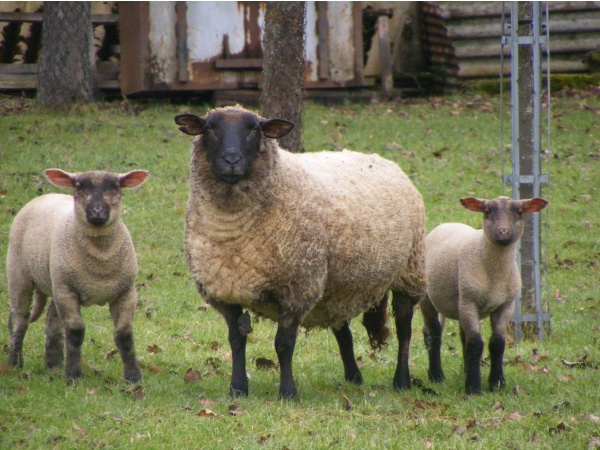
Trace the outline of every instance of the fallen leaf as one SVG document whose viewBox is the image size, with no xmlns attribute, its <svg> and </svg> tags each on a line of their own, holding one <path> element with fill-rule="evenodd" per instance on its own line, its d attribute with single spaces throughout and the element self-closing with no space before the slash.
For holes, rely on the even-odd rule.
<svg viewBox="0 0 600 450">
<path fill-rule="evenodd" d="M 221 346 L 219 342 L 218 341 L 214 341 L 209 344 L 209 349 L 212 350 L 219 350 L 219 349 Z"/>
<path fill-rule="evenodd" d="M 83 439 L 86 435 L 87 434 L 87 430 L 85 428 L 73 421 L 73 425 L 74 427 L 78 432 L 79 439 Z"/>
<path fill-rule="evenodd" d="M 500 402 L 496 401 L 494 405 L 492 407 L 493 410 L 499 410 L 501 411 L 505 409 L 503 405 Z"/>
<path fill-rule="evenodd" d="M 148 368 L 150 372 L 155 374 L 158 373 L 162 372 L 162 370 L 159 366 L 153 365 L 149 365 Z"/>
<path fill-rule="evenodd" d="M 186 372 L 184 376 L 184 383 L 187 384 L 195 382 L 201 379 L 202 378 L 201 374 L 197 371 L 190 368 Z"/>
<path fill-rule="evenodd" d="M 216 418 L 219 416 L 215 412 L 209 409 L 201 409 L 197 414 L 197 416 L 202 417 Z"/>
<path fill-rule="evenodd" d="M 10 372 L 11 371 L 11 367 L 7 365 L 0 365 L 0 374 L 6 374 Z"/>
<path fill-rule="evenodd" d="M 157 353 L 161 353 L 162 351 L 159 346 L 155 345 L 151 345 L 147 347 L 147 349 L 148 353 L 157 354 Z"/>
<path fill-rule="evenodd" d="M 275 362 L 269 359 L 260 357 L 262 358 L 256 358 L 256 367 L 259 369 L 266 369 L 264 370 L 274 369 L 277 367 Z"/>
<path fill-rule="evenodd" d="M 97 389 L 87 389 L 86 391 L 86 395 L 91 396 L 96 395 L 98 391 Z"/>
<path fill-rule="evenodd" d="M 262 436 L 257 440 L 258 444 L 262 445 L 266 443 L 273 438 L 273 435 L 264 435 L 266 436 Z"/>
<path fill-rule="evenodd" d="M 522 369 L 528 372 L 535 373 L 537 372 L 537 368 L 534 366 L 530 364 L 523 364 Z"/>
<path fill-rule="evenodd" d="M 132 395 L 133 399 L 137 401 L 137 400 L 141 400 L 145 398 L 145 394 L 144 394 L 142 385 L 138 384 L 134 384 L 128 388 L 123 390 L 123 393 Z"/>
<path fill-rule="evenodd" d="M 352 401 L 345 395 L 343 395 L 344 405 L 346 410 L 348 411 L 352 409 L 353 405 Z"/>
<path fill-rule="evenodd" d="M 237 405 L 230 405 L 228 409 L 230 415 L 240 415 L 244 413 L 245 413 L 246 409 Z"/>
<path fill-rule="evenodd" d="M 453 425 L 452 432 L 455 434 L 461 435 L 465 433 L 467 431 L 465 428 L 458 425 L 455 425 L 454 427 Z"/>
<path fill-rule="evenodd" d="M 109 360 L 115 356 L 117 353 L 118 355 L 118 350 L 113 350 L 109 352 L 104 356 L 105 361 L 106 360 Z"/>
<path fill-rule="evenodd" d="M 507 416 L 507 419 L 513 421 L 517 421 L 523 419 L 524 416 L 517 412 L 514 412 Z"/>
<path fill-rule="evenodd" d="M 571 431 L 571 428 L 567 426 L 562 422 L 555 427 L 553 427 L 549 428 L 549 433 L 552 434 L 558 434 L 562 433 L 566 431 Z"/>
<path fill-rule="evenodd" d="M 539 357 L 538 348 L 537 350 L 536 348 L 532 350 L 531 360 L 531 364 L 535 365 L 536 364 L 537 364 Z"/>
</svg>

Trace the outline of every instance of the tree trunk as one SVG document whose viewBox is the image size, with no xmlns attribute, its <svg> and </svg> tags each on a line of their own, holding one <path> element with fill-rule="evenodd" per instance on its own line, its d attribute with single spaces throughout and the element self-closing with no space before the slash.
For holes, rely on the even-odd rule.
<svg viewBox="0 0 600 450">
<path fill-rule="evenodd" d="M 93 83 L 93 49 L 92 2 L 66 2 L 44 2 L 42 37 L 42 47 L 39 68 L 39 79 L 38 83 L 36 105 L 45 108 L 60 108 L 75 104 L 83 104 L 93 101 L 94 88 Z"/>
<path fill-rule="evenodd" d="M 261 103 L 262 115 L 266 118 L 279 118 L 291 121 L 295 124 L 294 130 L 279 140 L 281 146 L 293 152 L 303 152 L 302 139 L 302 115 L 304 107 L 305 45 L 306 2 L 267 2 L 266 6 L 263 45 L 264 54 L 263 59 L 263 84 L 261 96 Z"/>
</svg>

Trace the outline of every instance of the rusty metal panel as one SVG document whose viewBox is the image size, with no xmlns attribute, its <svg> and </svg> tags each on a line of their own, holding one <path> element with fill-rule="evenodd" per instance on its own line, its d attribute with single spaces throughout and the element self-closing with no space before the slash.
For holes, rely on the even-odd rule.
<svg viewBox="0 0 600 450">
<path fill-rule="evenodd" d="M 446 21 L 459 64 L 459 78 L 497 77 L 501 70 L 500 56 L 501 52 L 500 40 L 502 31 L 501 24 L 502 2 L 432 2 L 439 6 L 442 16 Z M 550 69 L 552 73 L 585 73 L 593 70 L 589 65 L 588 53 L 600 50 L 600 1 L 578 2 L 557 1 L 547 3 L 549 12 L 550 52 Z M 510 22 L 510 2 L 504 2 L 506 23 Z M 505 57 L 510 58 L 510 48 L 504 48 Z M 510 73 L 508 60 L 504 69 L 505 74 Z M 547 48 L 543 46 L 544 54 Z"/>
</svg>

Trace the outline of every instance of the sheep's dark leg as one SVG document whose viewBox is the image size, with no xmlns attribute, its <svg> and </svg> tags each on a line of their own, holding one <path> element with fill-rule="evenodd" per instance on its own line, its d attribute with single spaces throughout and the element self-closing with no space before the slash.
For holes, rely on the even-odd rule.
<svg viewBox="0 0 600 450">
<path fill-rule="evenodd" d="M 489 348 L 491 364 L 490 373 L 488 382 L 490 390 L 501 388 L 505 385 L 505 380 L 503 372 L 503 359 L 505 348 L 505 343 L 506 329 L 508 322 L 512 316 L 514 307 L 514 302 L 509 305 L 501 308 L 492 313 L 490 317 L 492 328 L 492 335 L 489 342 Z"/>
<path fill-rule="evenodd" d="M 67 383 L 71 383 L 82 378 L 81 349 L 85 335 L 85 325 L 81 317 L 79 298 L 78 294 L 72 291 L 64 284 L 57 284 L 53 286 L 54 297 L 53 301 L 60 317 L 63 321 L 65 332 L 66 353 L 65 374 Z"/>
<path fill-rule="evenodd" d="M 52 300 L 49 306 L 46 319 L 46 346 L 45 363 L 47 368 L 61 367 L 63 365 L 64 357 L 64 324 L 57 311 L 54 300 Z"/>
<path fill-rule="evenodd" d="M 429 360 L 428 376 L 430 381 L 435 382 L 442 382 L 444 378 L 441 362 L 441 349 L 443 326 L 440 322 L 439 318 L 439 314 L 429 299 L 427 294 L 420 303 L 424 321 L 423 332 L 425 344 L 428 352 Z"/>
<path fill-rule="evenodd" d="M 247 336 L 240 331 L 239 320 L 243 313 L 242 306 L 216 302 L 210 303 L 224 316 L 228 329 L 228 337 L 232 353 L 232 374 L 230 386 L 230 396 L 235 397 L 248 395 L 248 381 L 246 371 L 246 352 Z"/>
<path fill-rule="evenodd" d="M 461 341 L 463 345 L 464 370 L 466 375 L 465 390 L 467 395 L 477 395 L 481 394 L 481 372 L 480 367 L 484 346 L 483 340 L 480 333 L 480 324 L 478 306 L 479 303 L 476 298 L 459 298 L 459 321 L 461 332 Z"/>
<path fill-rule="evenodd" d="M 363 379 L 356 361 L 353 348 L 353 340 L 351 331 L 348 323 L 346 321 L 342 327 L 336 330 L 333 330 L 333 332 L 338 344 L 344 368 L 345 380 L 353 383 L 359 385 L 363 384 Z"/>
<path fill-rule="evenodd" d="M 279 395 L 281 399 L 297 399 L 297 392 L 293 377 L 292 363 L 294 350 L 297 337 L 297 332 L 299 325 L 299 319 L 280 313 L 279 323 L 275 339 L 275 348 L 278 358 L 280 366 L 280 393 Z"/>
<path fill-rule="evenodd" d="M 110 311 L 114 324 L 114 342 L 120 354 L 123 363 L 125 380 L 131 383 L 137 383 L 143 378 L 137 362 L 134 345 L 133 334 L 133 324 L 134 314 L 137 303 L 137 297 L 135 291 L 131 290 L 128 294 L 118 299 L 114 302 L 110 304 Z"/>
<path fill-rule="evenodd" d="M 419 299 L 409 295 L 394 290 L 392 304 L 396 328 L 399 347 L 398 354 L 398 361 L 396 370 L 393 381 L 393 387 L 398 390 L 410 389 L 411 385 L 411 381 L 409 367 L 409 350 L 412 330 L 411 329 L 414 306 Z"/>
</svg>

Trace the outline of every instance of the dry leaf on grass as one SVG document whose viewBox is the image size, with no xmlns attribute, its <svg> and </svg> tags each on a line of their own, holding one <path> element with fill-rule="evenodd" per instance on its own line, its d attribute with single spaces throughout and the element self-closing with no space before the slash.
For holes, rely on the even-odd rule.
<svg viewBox="0 0 600 450">
<path fill-rule="evenodd" d="M 213 411 L 209 409 L 201 409 L 197 414 L 197 416 L 201 417 L 216 418 L 218 417 L 218 414 Z"/>
<path fill-rule="evenodd" d="M 202 378 L 201 374 L 197 371 L 190 368 L 186 372 L 184 376 L 184 383 L 187 384 L 195 382 L 201 379 Z"/>
</svg>

